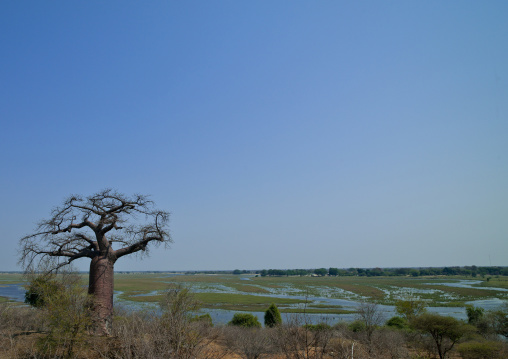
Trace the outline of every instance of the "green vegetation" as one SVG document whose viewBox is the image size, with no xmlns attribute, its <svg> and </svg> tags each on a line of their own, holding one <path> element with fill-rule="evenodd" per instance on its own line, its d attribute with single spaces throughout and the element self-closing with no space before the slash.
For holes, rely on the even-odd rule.
<svg viewBox="0 0 508 359">
<path fill-rule="evenodd" d="M 445 359 L 447 354 L 462 337 L 474 331 L 473 327 L 464 323 L 463 322 L 451 317 L 442 316 L 435 314 L 425 313 L 413 319 L 412 323 L 412 327 L 426 334 L 428 334 L 433 338 L 438 354 L 441 359 Z"/>
<path fill-rule="evenodd" d="M 404 318 L 408 323 L 416 317 L 426 312 L 426 303 L 414 297 L 410 297 L 405 300 L 400 300 L 395 303 L 396 312 Z"/>
<path fill-rule="evenodd" d="M 249 313 L 236 313 L 228 324 L 234 326 L 236 326 L 248 328 L 260 328 L 261 324 L 255 316 Z"/>
<path fill-rule="evenodd" d="M 242 271 L 242 275 L 222 274 L 190 274 L 152 273 L 115 273 L 115 289 L 118 300 L 140 303 L 155 303 L 161 300 L 162 293 L 169 288 L 183 284 L 192 292 L 196 293 L 204 308 L 264 312 L 269 304 L 274 302 L 281 312 L 301 312 L 306 300 L 293 298 L 296 296 L 309 298 L 306 311 L 312 313 L 344 314 L 352 312 L 335 305 L 312 302 L 313 296 L 358 301 L 364 300 L 393 306 L 399 301 L 412 297 L 430 307 L 465 307 L 465 302 L 490 299 L 508 299 L 508 293 L 484 288 L 495 287 L 505 288 L 508 284 L 508 278 L 504 276 L 494 276 L 488 283 L 485 279 L 481 283 L 473 284 L 473 288 L 451 287 L 443 284 L 452 284 L 472 277 L 454 276 L 440 276 L 414 277 L 407 272 L 407 276 L 358 276 L 342 275 L 348 270 L 330 268 L 337 276 L 312 276 L 308 275 L 282 276 L 256 276 Z M 19 283 L 23 280 L 21 274 L 0 274 L 0 283 Z M 81 274 L 83 286 L 87 281 L 87 274 Z M 479 274 L 474 280 L 483 280 Z"/>
<path fill-rule="evenodd" d="M 387 321 L 385 325 L 392 328 L 402 329 L 406 329 L 408 326 L 408 325 L 407 321 L 403 318 L 398 316 L 394 316 Z"/>
<path fill-rule="evenodd" d="M 265 327 L 274 327 L 281 324 L 282 322 L 282 318 L 280 313 L 275 303 L 272 303 L 268 309 L 266 311 L 264 317 L 264 321 Z"/>
<path fill-rule="evenodd" d="M 0 273 L 0 287 L 4 284 L 14 284 L 24 282 L 24 279 L 23 274 L 19 273 Z"/>
<path fill-rule="evenodd" d="M 458 346 L 458 351 L 463 359 L 493 359 L 502 358 L 501 355 L 503 345 L 499 342 L 493 341 L 478 341 L 474 342 L 469 342 L 463 343 Z"/>
</svg>

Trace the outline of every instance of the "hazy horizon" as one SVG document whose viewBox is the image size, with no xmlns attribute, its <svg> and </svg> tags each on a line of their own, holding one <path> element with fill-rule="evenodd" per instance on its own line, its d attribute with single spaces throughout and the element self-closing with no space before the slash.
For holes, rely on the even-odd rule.
<svg viewBox="0 0 508 359">
<path fill-rule="evenodd" d="M 442 1 L 409 2 L 397 0 L 388 2 L 242 2 L 228 1 L 160 2 L 0 2 L 0 119 L 2 126 L 0 141 L 0 220 L 1 232 L 0 271 L 19 271 L 17 240 L 33 231 L 37 223 L 71 194 L 89 195 L 108 187 L 125 194 L 148 193 L 160 209 L 171 212 L 170 229 L 174 242 L 169 249 L 154 249 L 148 258 L 122 258 L 114 265 L 117 271 L 270 268 L 508 266 L 508 2 Z M 88 270 L 88 262 L 81 260 L 75 263 L 78 270 Z"/>
</svg>

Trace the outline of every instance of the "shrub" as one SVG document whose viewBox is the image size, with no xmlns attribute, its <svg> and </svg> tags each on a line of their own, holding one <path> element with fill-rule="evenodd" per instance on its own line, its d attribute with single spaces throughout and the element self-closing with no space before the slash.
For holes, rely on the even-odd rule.
<svg viewBox="0 0 508 359">
<path fill-rule="evenodd" d="M 463 359 L 494 359 L 502 357 L 502 345 L 500 342 L 490 341 L 485 341 L 481 342 L 469 342 L 463 343 L 458 346 L 458 350 L 461 355 Z"/>
<path fill-rule="evenodd" d="M 445 359 L 449 351 L 453 348 L 454 344 L 460 340 L 463 337 L 474 331 L 474 327 L 467 324 L 454 318 L 435 314 L 426 313 L 416 318 L 411 322 L 413 327 L 423 333 L 429 334 L 434 340 L 436 349 L 440 358 Z"/>
<path fill-rule="evenodd" d="M 277 307 L 273 302 L 268 309 L 266 311 L 264 317 L 264 321 L 265 327 L 273 327 L 282 323 L 282 320 L 281 315 Z"/>
<path fill-rule="evenodd" d="M 254 328 L 248 328 L 236 326 L 231 326 L 224 329 L 223 334 L 226 341 L 226 345 L 243 359 L 258 359 L 265 355 L 270 353 L 273 351 L 272 346 L 272 329 L 259 330 Z"/>
<path fill-rule="evenodd" d="M 90 311 L 91 300 L 85 289 L 81 284 L 81 279 L 79 275 L 71 273 L 64 273 L 58 277 L 45 275 L 36 277 L 30 283 L 27 297 L 42 311 L 44 320 L 48 329 L 47 335 L 38 339 L 38 348 L 41 354 L 48 356 L 57 356 L 67 358 L 74 357 L 76 349 L 83 345 L 92 322 Z"/>
<path fill-rule="evenodd" d="M 363 321 L 359 320 L 355 320 L 348 325 L 349 330 L 350 330 L 353 332 L 360 332 L 365 331 L 366 327 Z"/>
<path fill-rule="evenodd" d="M 261 324 L 255 316 L 249 313 L 236 313 L 228 324 L 230 325 L 251 328 L 261 327 Z"/>
<path fill-rule="evenodd" d="M 400 329 L 404 329 L 408 327 L 407 322 L 404 318 L 397 316 L 395 316 L 391 318 L 386 322 L 386 326 L 393 328 Z"/>
<path fill-rule="evenodd" d="M 210 326 L 213 326 L 213 321 L 211 315 L 208 313 L 205 314 L 196 316 L 191 318 L 191 321 L 194 322 L 200 322 L 206 324 Z"/>
<path fill-rule="evenodd" d="M 24 302 L 36 308 L 40 308 L 47 304 L 49 298 L 54 295 L 58 292 L 64 289 L 61 284 L 56 280 L 55 275 L 51 274 L 44 274 L 38 275 L 32 278 L 29 278 L 30 282 L 26 287 L 25 297 Z"/>
<path fill-rule="evenodd" d="M 479 307 L 470 306 L 466 306 L 466 310 L 468 318 L 468 323 L 474 325 L 479 322 L 482 318 L 484 314 L 484 309 Z"/>
<path fill-rule="evenodd" d="M 412 297 L 409 297 L 404 300 L 398 300 L 395 304 L 395 308 L 397 313 L 408 321 L 410 321 L 419 316 L 426 313 L 426 303 L 420 299 Z"/>
<path fill-rule="evenodd" d="M 325 323 L 319 323 L 317 324 L 307 324 L 303 326 L 304 328 L 309 330 L 312 331 L 316 331 L 331 330 L 332 328 L 329 324 Z"/>
</svg>

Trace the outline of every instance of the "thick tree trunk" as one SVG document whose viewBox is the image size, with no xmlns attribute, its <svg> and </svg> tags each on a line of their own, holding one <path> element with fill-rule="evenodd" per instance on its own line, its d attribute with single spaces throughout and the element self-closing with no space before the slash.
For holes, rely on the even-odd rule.
<svg viewBox="0 0 508 359">
<path fill-rule="evenodd" d="M 111 329 L 113 316 L 113 302 L 114 280 L 114 265 L 115 261 L 107 256 L 97 256 L 91 259 L 89 278 L 89 292 L 93 297 L 93 308 L 92 306 L 93 319 L 96 333 L 102 335 L 108 335 L 111 333 Z"/>
</svg>

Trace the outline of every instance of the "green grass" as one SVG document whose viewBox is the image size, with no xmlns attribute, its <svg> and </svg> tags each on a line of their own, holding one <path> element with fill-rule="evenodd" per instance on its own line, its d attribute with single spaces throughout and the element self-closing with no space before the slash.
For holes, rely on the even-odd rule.
<svg viewBox="0 0 508 359">
<path fill-rule="evenodd" d="M 13 284 L 20 283 L 25 281 L 23 274 L 17 273 L 0 273 L 0 286 L 3 284 Z"/>
<path fill-rule="evenodd" d="M 228 286 L 238 291 L 248 293 L 254 293 L 265 294 L 270 293 L 269 290 L 256 286 L 253 285 L 243 284 L 229 283 Z"/>
<path fill-rule="evenodd" d="M 508 277 L 498 276 L 500 277 L 495 276 L 497 277 L 491 277 L 489 281 L 485 279 L 477 279 L 480 280 L 484 280 L 477 286 L 482 287 L 494 287 L 508 289 Z"/>
<path fill-rule="evenodd" d="M 194 296 L 202 303 L 202 307 L 207 308 L 244 311 L 265 311 L 271 303 L 275 303 L 279 307 L 301 304 L 301 305 L 305 304 L 304 300 L 289 298 L 275 298 L 262 296 L 237 294 L 219 293 L 195 293 Z M 164 298 L 162 294 L 161 295 L 141 296 L 123 296 L 122 299 L 138 302 L 148 302 L 155 303 L 160 301 Z"/>
<path fill-rule="evenodd" d="M 305 308 L 307 309 L 299 308 L 283 308 L 279 311 L 285 313 L 298 313 L 319 314 L 352 314 L 356 313 L 356 311 L 344 310 L 345 309 L 324 308 L 320 309 L 312 308 Z"/>
<path fill-rule="evenodd" d="M 134 294 L 147 293 L 157 290 L 163 290 L 169 287 L 168 278 L 162 278 L 157 276 L 153 274 L 116 274 L 115 277 L 114 289 L 117 291 L 121 291 L 128 295 Z"/>
</svg>

